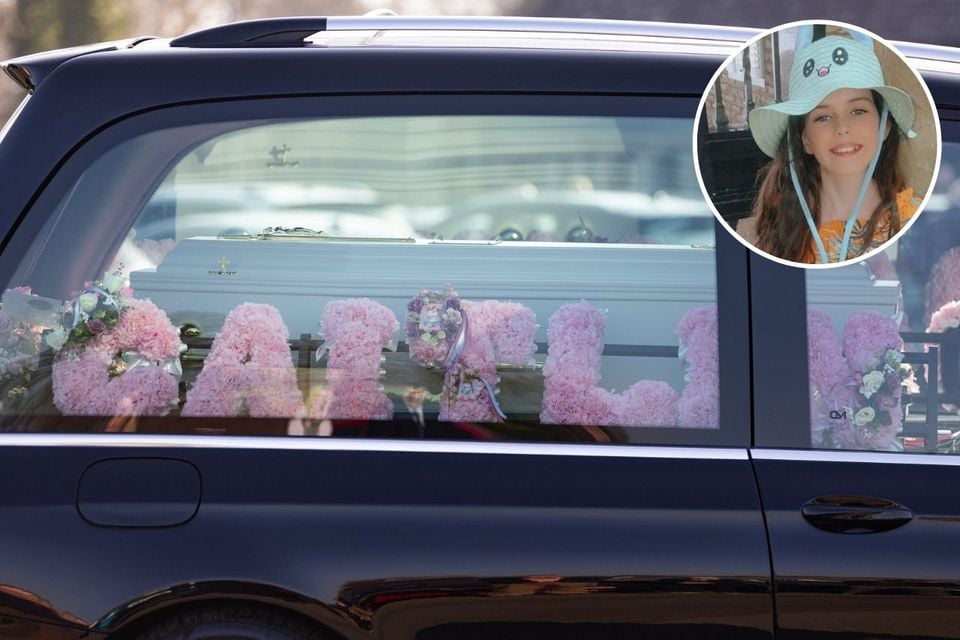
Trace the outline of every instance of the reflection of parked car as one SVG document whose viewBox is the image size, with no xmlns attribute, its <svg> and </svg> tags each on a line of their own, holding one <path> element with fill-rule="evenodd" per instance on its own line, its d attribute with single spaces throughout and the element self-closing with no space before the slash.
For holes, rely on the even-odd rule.
<svg viewBox="0 0 960 640">
<path fill-rule="evenodd" d="M 881 376 L 897 419 L 909 404 L 906 426 L 885 451 L 814 449 L 812 411 L 860 436 L 852 404 L 826 407 L 815 383 L 823 370 L 842 372 L 834 389 L 855 398 L 868 373 L 853 370 L 834 330 L 862 310 L 877 331 L 865 331 L 859 345 L 885 330 L 896 342 L 900 289 L 895 273 L 875 279 L 862 264 L 807 275 L 755 256 L 724 232 L 704 233 L 714 221 L 697 197 L 690 146 L 694 114 L 709 77 L 751 30 L 595 21 L 389 18 L 280 18 L 234 24 L 177 38 L 92 46 L 7 61 L 3 69 L 33 94 L 1 137 L 0 174 L 5 176 L 0 276 L 6 284 L 0 323 L 0 515 L 0 636 L 115 639 L 212 638 L 444 639 L 515 638 L 955 638 L 959 574 L 951 557 L 960 481 L 956 457 L 892 452 L 898 442 L 933 454 L 939 420 L 956 422 L 935 382 L 909 396 Z M 939 100 L 947 144 L 960 144 L 955 51 L 913 47 Z M 638 235 L 633 243 L 454 241 L 461 230 L 568 233 L 581 220 L 593 235 Z M 366 215 L 361 233 L 301 219 L 320 210 Z M 221 197 L 264 182 L 292 187 L 292 200 Z M 309 185 L 364 185 L 372 195 L 348 201 L 310 192 Z M 251 224 L 250 213 L 270 215 L 274 234 L 217 236 Z M 808 299 L 823 341 L 830 349 L 808 351 Z M 898 344 L 887 352 L 860 354 L 877 368 L 902 356 Z M 908 359 L 934 369 L 935 352 L 908 352 Z M 125 242 L 150 260 L 122 265 Z M 11 353 L 33 349 L 26 366 Z"/>
<path fill-rule="evenodd" d="M 521 191 L 496 194 L 452 205 L 444 214 L 444 221 L 432 227 L 435 233 L 448 238 L 471 232 L 477 237 L 496 238 L 506 230 L 516 230 L 523 240 L 537 238 L 559 241 L 589 241 L 597 239 L 607 242 L 624 242 L 662 244 L 708 244 L 713 242 L 713 219 L 708 216 L 702 198 L 674 196 L 663 193 L 651 196 L 645 193 L 588 191 L 537 191 L 527 194 Z"/>
</svg>

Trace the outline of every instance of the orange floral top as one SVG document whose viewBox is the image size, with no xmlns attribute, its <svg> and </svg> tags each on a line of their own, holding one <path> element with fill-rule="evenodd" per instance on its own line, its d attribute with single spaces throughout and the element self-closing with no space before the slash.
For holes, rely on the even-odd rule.
<svg viewBox="0 0 960 640">
<path fill-rule="evenodd" d="M 867 241 L 865 237 L 865 228 L 868 218 L 858 218 L 854 225 L 847 255 L 851 258 L 876 248 L 884 244 L 889 236 L 891 214 L 893 208 L 888 208 L 881 212 L 884 217 L 878 224 L 872 239 Z M 845 221 L 835 220 L 819 226 L 819 232 L 830 262 L 840 262 L 839 254 L 843 238 Z M 895 209 L 902 225 L 916 213 L 921 200 L 915 196 L 912 188 L 906 188 L 897 194 Z M 819 263 L 819 253 L 815 243 L 811 241 L 801 262 L 808 263 Z M 866 244 L 866 251 L 862 250 Z"/>
</svg>

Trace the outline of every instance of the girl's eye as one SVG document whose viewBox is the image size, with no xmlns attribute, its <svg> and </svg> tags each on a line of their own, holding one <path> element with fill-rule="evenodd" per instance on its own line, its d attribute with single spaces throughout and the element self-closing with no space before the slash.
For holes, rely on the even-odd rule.
<svg viewBox="0 0 960 640">
<path fill-rule="evenodd" d="M 814 117 L 814 122 L 824 122 L 829 121 L 830 118 L 831 117 L 825 114 L 821 114 Z"/>
<path fill-rule="evenodd" d="M 852 110 L 852 114 L 855 116 L 861 116 L 866 114 L 869 112 L 865 109 L 859 108 Z"/>
</svg>

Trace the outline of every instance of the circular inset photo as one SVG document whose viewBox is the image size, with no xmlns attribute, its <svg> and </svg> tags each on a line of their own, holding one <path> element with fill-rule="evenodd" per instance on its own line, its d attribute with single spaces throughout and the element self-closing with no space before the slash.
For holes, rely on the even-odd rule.
<svg viewBox="0 0 960 640">
<path fill-rule="evenodd" d="M 728 231 L 748 247 L 777 262 L 804 267 L 828 267 L 859 262 L 880 251 L 905 232 L 921 212 L 939 169 L 941 149 L 940 129 L 931 95 L 921 77 L 895 48 L 860 27 L 829 21 L 804 21 L 777 27 L 750 41 L 716 72 L 701 101 L 694 133 L 698 180 L 711 207 Z"/>
</svg>

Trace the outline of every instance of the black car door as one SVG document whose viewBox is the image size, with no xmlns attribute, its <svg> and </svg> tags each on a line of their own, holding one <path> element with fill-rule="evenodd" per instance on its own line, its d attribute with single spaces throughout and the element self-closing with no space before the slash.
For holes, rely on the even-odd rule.
<svg viewBox="0 0 960 640">
<path fill-rule="evenodd" d="M 44 297 L 70 297 L 129 243 L 143 253 L 163 241 L 169 252 L 129 266 L 133 297 L 147 296 L 177 324 L 189 345 L 176 412 L 155 418 L 70 415 L 79 399 L 57 374 L 41 378 L 3 423 L 9 432 L 0 437 L 0 522 L 4 616 L 104 633 L 134 633 L 211 604 L 245 602 L 315 622 L 350 638 L 628 638 L 771 638 L 772 618 L 769 559 L 758 495 L 749 459 L 749 390 L 742 376 L 748 357 L 747 250 L 718 229 L 715 243 L 660 246 L 629 231 L 624 242 L 445 241 L 442 237 L 392 236 L 397 211 L 422 214 L 400 222 L 421 225 L 438 215 L 420 201 L 464 189 L 521 200 L 536 192 L 523 180 L 544 175 L 558 187 L 629 193 L 631 210 L 646 201 L 632 192 L 658 185 L 695 205 L 709 232 L 714 224 L 689 171 L 689 137 L 696 98 L 526 94 L 515 88 L 500 95 L 433 94 L 308 96 L 323 70 L 341 69 L 326 85 L 370 81 L 373 55 L 360 62 L 317 51 L 296 54 L 298 74 L 280 76 L 229 51 L 199 57 L 247 89 L 263 74 L 291 95 L 253 100 L 203 100 L 201 82 L 182 89 L 184 103 L 131 116 L 92 135 L 49 181 L 7 245 L 4 276 Z M 374 381 L 370 394 L 389 394 L 394 420 L 355 418 L 312 423 L 223 413 L 188 417 L 182 397 L 196 388 L 226 314 L 243 303 L 276 305 L 292 333 L 288 340 L 306 393 L 319 397 L 316 321 L 330 298 L 377 298 L 403 316 L 417 289 L 454 282 L 466 299 L 511 299 L 537 308 L 541 325 L 536 365 L 503 370 L 500 399 L 507 421 L 439 420 L 436 400 L 420 412 L 408 402 L 417 381 L 439 382 L 439 373 L 412 363 L 408 352 L 385 353 L 383 390 Z M 539 423 L 548 320 L 559 307 L 587 298 L 608 308 L 604 380 L 644 381 L 668 402 L 604 425 Z M 332 241 L 293 228 L 243 235 L 243 223 L 262 214 L 259 183 L 277 181 L 285 196 L 315 197 L 331 174 L 354 188 L 360 175 L 389 196 L 409 198 L 388 208 L 373 197 L 345 212 L 367 223 L 368 242 L 343 232 Z M 686 386 L 677 326 L 693 310 L 709 377 L 705 383 Z M 30 100 L 33 110 L 10 131 L 10 144 L 31 144 L 26 128 L 60 112 L 55 74 Z M 197 184 L 213 197 L 247 192 L 256 206 L 208 216 L 195 198 Z M 269 216 L 324 216 L 340 201 L 275 202 Z M 462 81 L 460 69 L 418 58 L 410 69 L 436 86 Z M 511 66 L 498 57 L 459 53 L 494 78 Z M 686 412 L 654 422 L 686 388 Z M 581 234 L 603 218 L 560 219 Z M 633 219 L 617 213 L 613 197 L 607 222 L 613 230 Z M 270 387 L 251 386 L 244 397 L 267 401 Z M 559 161 L 530 141 L 558 142 Z M 601 406 L 617 394 L 595 386 Z M 175 207 L 161 191 L 174 182 Z M 464 232 L 475 221 L 452 217 Z M 58 356 L 47 368 L 75 362 Z"/>
<path fill-rule="evenodd" d="M 960 296 L 947 275 L 960 241 L 956 203 L 946 194 L 956 187 L 956 170 L 960 163 L 960 131 L 946 108 L 941 113 L 944 140 L 941 176 L 925 211 L 888 254 L 881 274 L 876 263 L 851 265 L 826 272 L 794 270 L 756 257 L 752 262 L 754 301 L 754 342 L 756 447 L 751 451 L 766 515 L 774 572 L 779 637 L 786 639 L 817 638 L 960 638 L 960 567 L 951 550 L 960 538 L 960 504 L 955 489 L 960 483 L 960 460 L 957 456 L 957 355 L 955 331 L 942 332 L 930 327 L 930 315 Z M 903 419 L 901 434 L 882 444 L 823 438 L 822 431 L 857 422 L 842 406 L 823 407 L 810 383 L 825 360 L 811 356 L 807 367 L 807 343 L 817 340 L 802 321 L 807 312 L 824 314 L 840 337 L 855 313 L 875 309 L 900 332 L 904 362 L 912 365 L 917 384 L 904 385 L 897 406 Z M 865 393 L 860 378 L 848 383 L 850 394 Z M 945 300 L 933 300 L 932 291 L 947 290 Z"/>
</svg>

